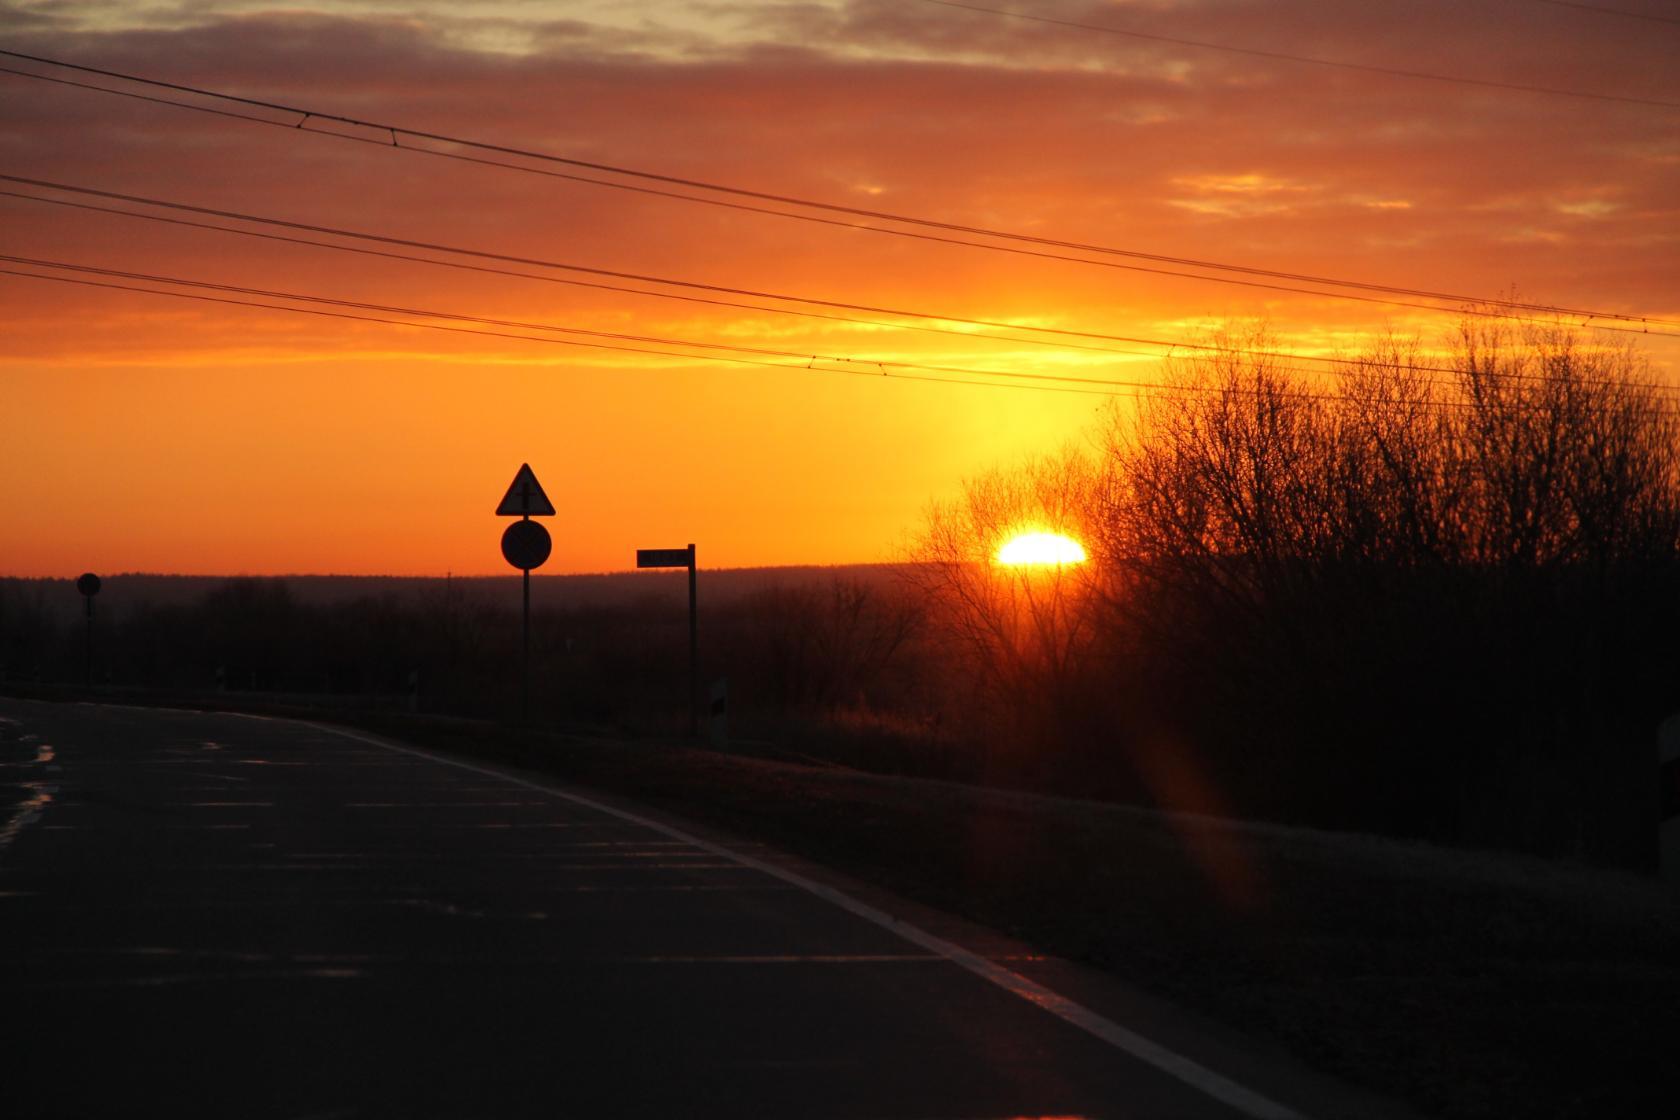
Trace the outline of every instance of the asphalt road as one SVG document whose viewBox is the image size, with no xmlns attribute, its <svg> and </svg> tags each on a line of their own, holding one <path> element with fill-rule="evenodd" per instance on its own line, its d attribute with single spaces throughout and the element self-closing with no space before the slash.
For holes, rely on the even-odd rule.
<svg viewBox="0 0 1680 1120">
<path fill-rule="evenodd" d="M 449 1116 L 1038 1117 L 1242 1117 L 1289 1110 L 1165 1049 L 1075 1002 L 1056 1004 L 1005 956 L 972 957 L 915 927 L 888 928 L 869 905 L 685 833 L 529 783 L 305 724 L 237 716 L 0 701 L 0 1048 L 6 1067 L 0 1110 L 10 1117 L 151 1115 L 269 1117 Z"/>
</svg>

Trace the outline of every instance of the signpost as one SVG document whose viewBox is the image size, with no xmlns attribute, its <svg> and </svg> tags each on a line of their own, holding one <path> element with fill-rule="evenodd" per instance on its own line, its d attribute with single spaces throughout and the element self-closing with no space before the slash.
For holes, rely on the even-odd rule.
<svg viewBox="0 0 1680 1120">
<path fill-rule="evenodd" d="M 689 543 L 686 548 L 640 549 L 636 552 L 637 568 L 673 568 L 686 567 L 688 572 L 689 612 L 690 724 L 689 731 L 690 737 L 698 737 L 700 701 L 698 654 L 696 557 L 695 544 Z"/>
<path fill-rule="evenodd" d="M 100 591 L 102 582 L 98 576 L 90 572 L 81 575 L 76 582 L 76 588 L 85 599 L 85 615 L 84 684 L 91 687 L 93 680 L 93 608 L 94 598 Z"/>
<path fill-rule="evenodd" d="M 522 691 L 521 722 L 529 722 L 530 694 L 530 571 L 544 563 L 551 553 L 552 543 L 549 533 L 540 523 L 529 520 L 533 516 L 553 516 L 556 511 L 528 464 L 522 464 L 495 512 L 497 516 L 519 517 L 503 533 L 501 545 L 503 555 L 509 564 L 522 571 L 523 596 L 522 625 Z"/>
</svg>

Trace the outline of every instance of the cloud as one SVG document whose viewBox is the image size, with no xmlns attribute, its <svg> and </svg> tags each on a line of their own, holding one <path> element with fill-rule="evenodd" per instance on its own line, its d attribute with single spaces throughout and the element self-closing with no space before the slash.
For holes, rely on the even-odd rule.
<svg viewBox="0 0 1680 1120">
<path fill-rule="evenodd" d="M 1554 203 L 1554 208 L 1559 212 L 1573 217 L 1594 218 L 1601 218 L 1616 212 L 1619 208 L 1617 203 L 1603 199 L 1586 199 L 1577 201 L 1567 202 L 1562 201 Z"/>
<path fill-rule="evenodd" d="M 959 336 L 878 326 L 887 313 L 823 309 L 866 325 L 552 283 L 556 279 L 779 307 L 772 299 L 499 262 L 550 281 L 506 277 L 224 234 L 0 197 L 8 253 L 427 311 L 806 354 L 772 367 L 726 366 L 5 277 L 7 401 L 35 420 L 15 460 L 49 478 L 83 433 L 86 400 L 120 401 L 92 419 L 121 461 L 81 465 L 117 488 L 136 480 L 135 517 L 162 523 L 220 459 L 254 446 L 274 489 L 299 509 L 287 531 L 317 533 L 293 568 L 332 563 L 318 530 L 309 529 L 310 479 L 354 468 L 369 437 L 415 477 L 450 486 L 455 463 L 494 460 L 510 439 L 587 465 L 587 491 L 603 510 L 725 506 L 742 560 L 872 558 L 931 493 L 978 462 L 1056 444 L 1098 399 L 873 381 L 858 375 L 871 359 L 1123 379 L 1146 376 L 1152 361 L 1132 353 L 1034 346 L 1027 325 L 1170 339 L 1232 318 L 1263 317 L 1283 344 L 1350 347 L 1386 325 L 1432 333 L 1447 321 L 1410 309 L 1355 303 L 1161 274 L 1186 267 L 1085 253 L 1101 265 L 1072 264 L 724 209 L 553 177 L 579 175 L 655 190 L 706 192 L 253 109 L 268 126 L 0 75 L 0 168 L 16 174 L 296 221 L 724 287 L 1016 323 L 1011 342 L 950 322 Z M 1680 174 L 1670 112 L 1372 76 L 1129 41 L 912 4 L 12 4 L 0 11 L 17 49 L 420 131 L 474 138 L 682 178 L 1176 256 L 1468 293 L 1499 293 L 1515 282 L 1534 299 L 1674 315 Z M 1321 5 L 1301 0 L 1065 5 L 1072 17 L 1386 64 L 1680 97 L 1658 37 L 1494 5 Z M 27 478 L 4 487 L 40 519 L 52 516 L 51 494 Z M 478 562 L 443 545 L 424 563 L 473 571 Z M 286 563 L 280 547 L 259 558 L 217 545 L 248 568 Z M 673 482 L 667 450 L 707 465 Z M 770 530 L 762 510 L 811 519 Z M 637 543 L 627 527 L 600 565 Z M 1670 365 L 1678 355 L 1653 338 L 1652 354 Z"/>
<path fill-rule="evenodd" d="M 429 20 L 301 12 L 202 17 L 183 26 L 35 34 L 40 52 L 358 117 L 769 191 L 1186 256 L 1476 292 L 1495 291 L 1515 279 L 1540 298 L 1662 311 L 1673 295 L 1640 279 L 1663 275 L 1672 247 L 1614 224 L 1621 215 L 1672 216 L 1676 174 L 1648 113 L 1416 86 L 1268 69 L 1241 83 L 1237 59 L 1198 59 L 1190 82 L 1139 66 L 1113 73 L 1038 52 L 1043 35 L 948 19 L 933 6 L 861 4 L 716 11 L 710 29 L 747 28 L 686 58 L 659 57 L 631 30 L 574 18 L 522 22 L 538 52 L 482 51 Z M 1026 314 L 1124 329 L 1126 315 L 1170 319 L 1174 308 L 1374 323 L 1394 311 L 1108 269 L 1082 268 L 775 219 L 388 150 L 388 136 L 364 131 L 358 144 L 10 80 L 0 112 L 0 154 L 42 177 L 408 237 L 711 283 L 997 318 Z M 246 283 L 265 277 L 401 303 L 560 316 L 583 325 L 631 321 L 655 331 L 687 311 L 655 300 L 404 267 L 109 218 L 56 218 L 40 205 L 6 202 L 4 214 L 26 223 L 36 252 Z M 1201 33 L 1248 33 L 1254 13 L 1242 4 L 1150 8 L 1194 20 Z M 1581 292 L 1582 255 L 1612 251 L 1626 269 L 1598 268 L 1604 287 Z M 1562 231 L 1590 217 L 1617 239 L 1600 247 Z M 1009 41 L 1015 65 L 972 61 Z M 716 331 L 785 330 L 743 325 L 716 309 Z M 933 58 L 957 35 L 970 62 Z M 807 32 L 770 47 L 764 37 L 797 24 Z M 295 330 L 311 340 L 332 333 L 323 323 Z"/>
<path fill-rule="evenodd" d="M 1653 154 L 1653 115 L 1635 109 L 1569 105 L 1306 69 L 1287 70 L 1223 56 L 1194 58 L 1188 79 L 1139 65 L 1109 70 L 1060 63 L 1071 51 L 1087 63 L 1107 52 L 1179 60 L 1185 51 L 1096 44 L 1060 29 L 1024 28 L 923 4 L 776 5 L 757 14 L 715 5 L 710 54 L 674 60 L 650 52 L 634 31 L 577 18 L 537 21 L 508 6 L 495 18 L 523 27 L 540 50 L 510 54 L 466 48 L 440 20 L 299 13 L 212 17 L 180 27 L 36 35 L 42 51 L 372 119 L 817 197 L 871 198 L 897 209 L 1221 258 L 1264 244 L 1271 254 L 1344 257 L 1360 240 L 1362 220 L 1404 198 L 1440 231 L 1471 235 L 1489 197 L 1512 198 L 1529 221 L 1611 185 L 1633 198 L 1673 197 L 1674 167 Z M 327 210 L 346 220 L 438 227 L 441 205 L 451 228 L 525 238 L 522 225 L 567 226 L 570 243 L 639 257 L 649 236 L 686 267 L 720 234 L 744 252 L 770 253 L 781 243 L 868 262 L 900 256 L 874 240 L 551 183 L 526 183 L 506 173 L 455 169 L 181 114 L 6 80 L 18 94 L 4 113 L 7 157 L 170 193 L 214 191 L 271 208 Z M 1181 32 L 1265 41 L 1269 25 L 1312 27 L 1306 48 L 1352 52 L 1371 22 L 1317 5 L 1204 4 L 1100 6 L 1089 18 L 1173 19 Z M 1198 218 L 1214 212 L 1237 223 L 1236 239 L 1206 244 Z M 1444 44 L 1465 37 L 1437 17 L 1433 33 Z M 715 38 L 724 29 L 745 27 L 738 42 Z M 960 49 L 969 62 L 951 63 L 939 52 Z M 1535 45 L 1523 38 L 1508 53 L 1522 56 Z"/>
</svg>

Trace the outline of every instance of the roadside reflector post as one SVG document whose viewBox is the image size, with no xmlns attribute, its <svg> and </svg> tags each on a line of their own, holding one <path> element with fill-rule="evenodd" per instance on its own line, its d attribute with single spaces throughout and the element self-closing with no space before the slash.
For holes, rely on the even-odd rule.
<svg viewBox="0 0 1680 1120">
<path fill-rule="evenodd" d="M 1659 815 L 1658 827 L 1659 857 L 1662 876 L 1674 891 L 1680 892 L 1680 712 L 1661 723 L 1658 739 Z"/>
<path fill-rule="evenodd" d="M 688 543 L 687 548 L 689 623 L 690 715 L 690 738 L 698 737 L 700 699 L 697 616 L 697 593 L 696 552 L 694 543 Z"/>
<path fill-rule="evenodd" d="M 688 576 L 689 638 L 689 737 L 698 739 L 700 728 L 700 685 L 698 647 L 696 545 L 691 543 L 684 548 L 652 549 L 638 549 L 636 554 L 637 568 L 670 568 L 687 567 Z"/>
<path fill-rule="evenodd" d="M 496 511 L 497 516 L 519 517 L 503 533 L 501 544 L 504 559 L 522 573 L 521 722 L 528 723 L 530 716 L 530 572 L 545 563 L 551 553 L 552 541 L 548 531 L 538 522 L 529 519 L 534 516 L 554 516 L 555 509 L 528 464 L 522 464 Z"/>
<path fill-rule="evenodd" d="M 85 607 L 84 674 L 84 685 L 91 688 L 93 681 L 94 599 L 100 590 L 103 583 L 96 574 L 89 572 L 81 575 L 76 582 L 76 589 L 84 597 Z"/>
</svg>

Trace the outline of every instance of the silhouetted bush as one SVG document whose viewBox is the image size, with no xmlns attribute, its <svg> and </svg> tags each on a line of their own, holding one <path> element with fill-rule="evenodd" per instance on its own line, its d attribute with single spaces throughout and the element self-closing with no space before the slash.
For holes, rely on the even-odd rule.
<svg viewBox="0 0 1680 1120">
<path fill-rule="evenodd" d="M 1225 350 L 1180 371 L 1182 391 L 1110 420 L 1105 450 L 1110 479 L 1098 519 L 1101 560 L 1111 570 L 1112 632 L 1130 634 L 1125 672 L 1150 678 L 1181 767 L 1193 763 L 1238 811 L 1634 863 L 1652 860 L 1654 727 L 1680 700 L 1680 599 L 1680 428 L 1673 405 L 1632 352 L 1586 345 L 1566 330 L 1516 331 L 1499 322 L 1464 327 L 1445 375 L 1397 345 L 1368 356 L 1334 383 L 1313 385 L 1269 360 Z"/>
</svg>

